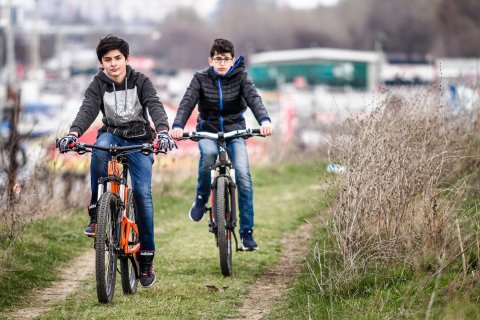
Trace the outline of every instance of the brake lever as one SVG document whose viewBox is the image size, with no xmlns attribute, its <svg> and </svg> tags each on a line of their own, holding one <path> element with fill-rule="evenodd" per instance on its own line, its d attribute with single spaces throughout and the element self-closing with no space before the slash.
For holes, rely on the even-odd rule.
<svg viewBox="0 0 480 320">
<path fill-rule="evenodd" d="M 160 153 L 167 154 L 167 152 L 159 149 L 158 143 L 153 145 L 154 146 L 148 147 L 148 153 L 145 153 L 143 147 L 142 149 L 142 153 L 146 155 L 150 154 L 151 153 L 158 154 Z"/>
<path fill-rule="evenodd" d="M 73 145 L 71 150 L 76 152 L 81 155 L 82 155 L 88 152 L 87 151 L 84 145 L 77 143 L 73 143 L 70 145 L 69 146 Z"/>
</svg>

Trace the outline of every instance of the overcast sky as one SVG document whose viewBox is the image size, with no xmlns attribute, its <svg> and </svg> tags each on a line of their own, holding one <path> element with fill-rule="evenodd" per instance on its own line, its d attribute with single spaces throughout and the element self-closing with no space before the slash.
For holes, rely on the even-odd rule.
<svg viewBox="0 0 480 320">
<path fill-rule="evenodd" d="M 278 2 L 283 2 L 288 4 L 291 7 L 297 9 L 311 9 L 321 4 L 326 5 L 328 6 L 337 4 L 339 0 L 281 0 Z"/>
</svg>

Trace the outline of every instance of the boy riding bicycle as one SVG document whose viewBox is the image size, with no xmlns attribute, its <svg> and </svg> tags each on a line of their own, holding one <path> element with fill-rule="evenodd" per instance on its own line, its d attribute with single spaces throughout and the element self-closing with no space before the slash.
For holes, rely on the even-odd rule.
<svg viewBox="0 0 480 320">
<path fill-rule="evenodd" d="M 86 91 L 84 99 L 68 134 L 59 140 L 58 145 L 60 153 L 69 151 L 70 147 L 90 126 L 101 111 L 103 116 L 103 125 L 99 130 L 95 145 L 106 146 L 112 145 L 126 146 L 152 142 L 157 134 L 159 149 L 166 151 L 170 150 L 177 145 L 168 134 L 169 129 L 167 115 L 150 79 L 143 74 L 134 70 L 128 65 L 129 45 L 125 40 L 110 35 L 101 39 L 97 46 L 96 51 L 100 65 L 100 69 Z M 127 155 L 135 199 L 139 218 L 138 223 L 140 242 L 139 260 L 140 268 L 140 281 L 142 286 L 149 287 L 154 283 L 156 278 L 153 266 L 153 259 L 155 250 L 153 220 L 153 205 L 151 191 L 152 166 L 154 161 L 153 155 L 146 156 L 140 153 L 133 153 Z M 107 175 L 109 156 L 107 151 L 93 150 L 90 167 L 92 196 L 88 210 L 90 217 L 90 221 L 84 233 L 89 236 L 95 236 L 96 220 L 96 207 L 98 188 L 97 179 Z M 148 115 L 152 118 L 155 128 L 151 128 Z"/>
<path fill-rule="evenodd" d="M 261 126 L 260 128 L 261 134 L 267 136 L 272 134 L 272 128 L 270 118 L 254 85 L 250 79 L 245 69 L 243 55 L 235 60 L 233 43 L 224 39 L 215 39 L 208 60 L 210 67 L 195 74 L 181 102 L 172 127 L 171 136 L 175 139 L 182 137 L 184 127 L 197 103 L 199 111 L 196 130 L 215 133 L 220 132 L 227 132 L 246 128 L 243 114 L 248 106 Z M 228 141 L 227 146 L 229 156 L 234 164 L 239 197 L 240 236 L 243 249 L 258 249 L 257 244 L 253 238 L 254 215 L 253 202 L 253 191 L 246 145 L 243 138 L 237 138 Z M 203 219 L 210 192 L 210 168 L 214 164 L 219 152 L 217 145 L 214 141 L 202 138 L 199 142 L 200 157 L 198 169 L 198 180 L 195 200 L 189 214 L 191 221 L 199 221 Z"/>
</svg>

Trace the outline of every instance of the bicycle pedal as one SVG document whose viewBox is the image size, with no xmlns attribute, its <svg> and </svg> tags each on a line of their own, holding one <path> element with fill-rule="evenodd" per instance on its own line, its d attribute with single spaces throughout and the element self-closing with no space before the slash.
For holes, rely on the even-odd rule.
<svg viewBox="0 0 480 320">
<path fill-rule="evenodd" d="M 208 228 L 209 232 L 214 233 L 216 233 L 216 229 L 215 225 L 211 220 L 208 225 Z"/>
</svg>

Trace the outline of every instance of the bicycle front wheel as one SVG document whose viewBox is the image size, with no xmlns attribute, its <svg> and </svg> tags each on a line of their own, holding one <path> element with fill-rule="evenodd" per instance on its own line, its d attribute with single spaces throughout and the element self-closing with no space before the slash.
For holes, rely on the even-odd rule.
<svg viewBox="0 0 480 320">
<path fill-rule="evenodd" d="M 105 192 L 100 198 L 97 207 L 97 225 L 95 241 L 96 267 L 96 277 L 97 295 L 99 303 L 107 303 L 113 300 L 116 276 L 116 268 L 117 258 L 115 232 L 116 224 L 116 217 L 121 209 L 117 195 L 110 192 Z"/>
<path fill-rule="evenodd" d="M 221 271 L 224 276 L 230 276 L 232 273 L 232 257 L 231 234 L 231 230 L 229 227 L 229 215 L 230 217 L 228 190 L 227 181 L 225 177 L 219 177 L 217 181 L 215 211 L 215 216 L 217 227 L 217 242 L 219 251 Z"/>
<path fill-rule="evenodd" d="M 120 261 L 121 281 L 124 294 L 132 294 L 136 293 L 138 280 L 136 275 L 134 263 L 136 263 L 133 256 L 124 256 L 119 259 Z M 136 218 L 135 202 L 132 190 L 128 190 L 128 197 L 126 209 L 126 214 L 127 218 L 135 222 Z M 133 246 L 139 242 L 138 234 L 131 230 L 127 230 L 128 234 L 127 234 L 129 246 Z"/>
</svg>

